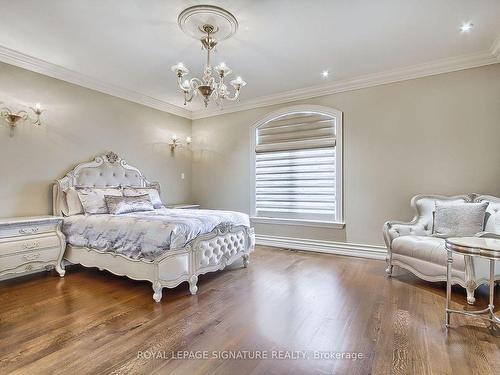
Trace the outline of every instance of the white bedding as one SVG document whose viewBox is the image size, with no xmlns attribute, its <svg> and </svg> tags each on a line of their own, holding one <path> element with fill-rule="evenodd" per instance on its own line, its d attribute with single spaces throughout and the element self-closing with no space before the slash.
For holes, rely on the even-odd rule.
<svg viewBox="0 0 500 375">
<path fill-rule="evenodd" d="M 63 231 L 69 244 L 78 247 L 87 247 L 103 251 L 119 253 L 133 259 L 153 260 L 167 250 L 181 248 L 199 235 L 210 232 L 218 225 L 224 223 L 229 223 L 233 225 L 241 225 L 249 227 L 249 216 L 242 213 L 231 211 L 176 209 L 161 208 L 153 211 L 137 212 L 120 215 L 103 214 L 89 215 L 75 215 L 64 218 Z"/>
</svg>

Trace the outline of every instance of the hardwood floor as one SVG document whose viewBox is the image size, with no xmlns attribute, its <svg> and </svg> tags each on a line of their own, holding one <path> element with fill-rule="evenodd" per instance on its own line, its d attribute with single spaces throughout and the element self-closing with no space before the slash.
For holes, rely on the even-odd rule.
<svg viewBox="0 0 500 375">
<path fill-rule="evenodd" d="M 500 339 L 483 322 L 460 316 L 452 316 L 452 328 L 447 332 L 444 326 L 444 284 L 429 284 L 403 271 L 396 271 L 396 276 L 390 280 L 384 276 L 385 262 L 258 247 L 247 270 L 236 264 L 224 271 L 200 277 L 198 295 L 190 296 L 187 283 L 173 289 L 164 289 L 162 303 L 153 303 L 150 283 L 129 280 L 92 269 L 70 268 L 63 279 L 49 273 L 0 282 L 0 374 L 97 374 L 101 373 L 174 374 L 426 374 L 492 374 L 500 368 Z M 363 359 L 315 359 L 314 355 L 328 355 L 333 352 L 361 353 Z M 454 289 L 454 308 L 465 307 L 465 292 L 458 287 Z M 487 288 L 482 287 L 477 294 L 477 307 L 486 306 Z M 267 355 L 267 359 L 222 359 L 218 357 L 238 354 L 253 357 Z M 190 355 L 207 355 L 209 359 L 180 359 Z M 298 359 L 275 359 L 280 354 L 284 356 L 294 354 Z M 306 351 L 307 360 L 300 353 L 284 351 Z M 500 288 L 496 288 L 496 298 L 500 297 Z"/>
</svg>

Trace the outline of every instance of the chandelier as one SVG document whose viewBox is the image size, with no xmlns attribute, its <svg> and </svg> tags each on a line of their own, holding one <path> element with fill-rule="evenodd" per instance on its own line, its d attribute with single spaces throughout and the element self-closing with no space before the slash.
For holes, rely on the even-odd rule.
<svg viewBox="0 0 500 375">
<path fill-rule="evenodd" d="M 219 7 L 207 5 L 200 5 L 188 8 L 181 12 L 178 19 L 179 27 L 187 34 L 201 41 L 202 49 L 206 51 L 206 63 L 203 70 L 203 75 L 201 79 L 196 77 L 189 79 L 185 78 L 189 73 L 188 68 L 181 63 L 170 67 L 177 77 L 178 85 L 184 96 L 184 106 L 196 96 L 201 94 L 206 108 L 210 100 L 214 100 L 221 109 L 225 100 L 238 101 L 241 89 L 247 83 L 239 76 L 229 82 L 233 89 L 232 91 L 226 83 L 225 78 L 233 72 L 224 62 L 212 68 L 211 54 L 219 41 L 231 37 L 236 32 L 238 25 L 236 18 L 229 12 Z"/>
</svg>

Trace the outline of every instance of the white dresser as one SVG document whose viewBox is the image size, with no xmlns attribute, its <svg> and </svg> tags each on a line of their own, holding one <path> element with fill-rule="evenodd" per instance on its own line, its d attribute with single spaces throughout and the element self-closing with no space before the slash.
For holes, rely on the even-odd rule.
<svg viewBox="0 0 500 375">
<path fill-rule="evenodd" d="M 61 261 L 66 247 L 65 237 L 61 231 L 62 217 L 52 216 L 37 216 L 33 217 L 22 217 L 16 218 L 0 219 L 0 279 L 8 278 L 17 275 L 55 268 L 62 278 L 65 272 L 62 266 Z"/>
</svg>

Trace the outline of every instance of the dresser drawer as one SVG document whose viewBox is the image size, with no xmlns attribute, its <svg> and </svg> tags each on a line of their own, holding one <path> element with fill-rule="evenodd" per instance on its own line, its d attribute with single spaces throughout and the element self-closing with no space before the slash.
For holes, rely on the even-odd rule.
<svg viewBox="0 0 500 375">
<path fill-rule="evenodd" d="M 24 252 L 30 252 L 44 249 L 54 247 L 60 249 L 60 240 L 55 234 L 51 233 L 52 234 L 29 236 L 25 236 L 18 239 L 12 239 L 12 238 L 7 241 L 6 239 L 0 239 L 0 257 L 8 255 L 13 254 Z"/>
<path fill-rule="evenodd" d="M 43 223 L 39 224 L 35 223 L 29 224 L 20 224 L 5 226 L 0 229 L 0 239 L 3 238 L 32 235 L 48 233 L 56 231 L 57 223 L 51 222 L 53 223 Z"/>
<path fill-rule="evenodd" d="M 35 270 L 44 267 L 47 262 L 54 262 L 58 259 L 61 249 L 57 247 L 55 248 L 46 248 L 38 251 L 34 251 L 0 257 L 0 275 L 6 271 L 14 269 L 24 265 L 18 272 L 25 272 Z"/>
</svg>

